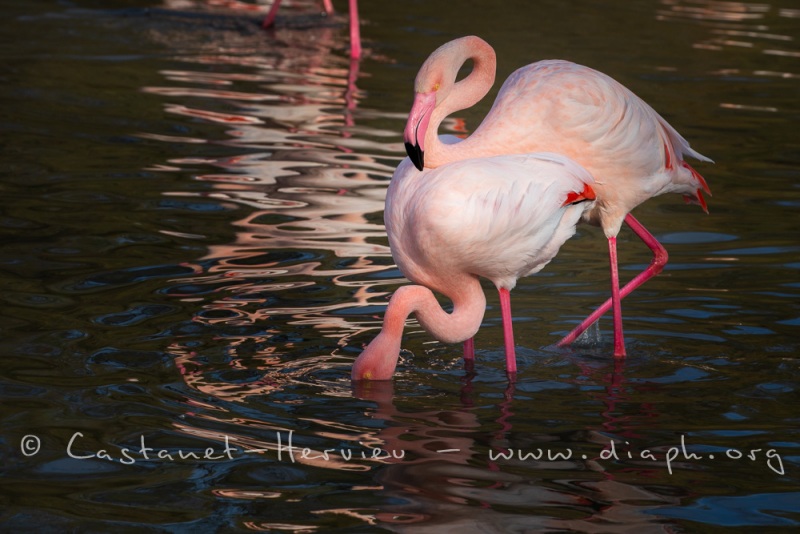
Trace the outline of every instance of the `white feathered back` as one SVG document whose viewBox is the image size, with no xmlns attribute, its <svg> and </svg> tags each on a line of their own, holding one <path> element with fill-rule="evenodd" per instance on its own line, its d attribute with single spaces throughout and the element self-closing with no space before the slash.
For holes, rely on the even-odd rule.
<svg viewBox="0 0 800 534">
<path fill-rule="evenodd" d="M 428 273 L 467 272 L 490 279 L 499 287 L 513 289 L 518 278 L 538 271 L 552 259 L 566 240 L 574 234 L 576 225 L 588 204 L 564 205 L 570 193 L 581 193 L 586 185 L 594 182 L 590 174 L 573 160 L 557 154 L 537 153 L 463 160 L 419 173 L 407 158 L 402 162 L 395 173 L 387 193 L 385 221 L 394 259 L 405 276 L 417 283 L 430 286 Z"/>
</svg>

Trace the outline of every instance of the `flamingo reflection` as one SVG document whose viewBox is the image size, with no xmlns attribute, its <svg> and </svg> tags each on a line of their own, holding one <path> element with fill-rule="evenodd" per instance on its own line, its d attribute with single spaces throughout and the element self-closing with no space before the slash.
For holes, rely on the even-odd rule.
<svg viewBox="0 0 800 534">
<path fill-rule="evenodd" d="M 392 382 L 358 382 L 353 384 L 355 396 L 375 403 L 369 415 L 381 422 L 374 438 L 386 448 L 402 448 L 406 450 L 405 458 L 375 468 L 375 477 L 392 504 L 372 511 L 358 510 L 369 522 L 397 532 L 435 532 L 439 529 L 463 528 L 465 532 L 491 531 L 496 532 L 546 530 L 568 530 L 578 532 L 630 532 L 631 528 L 646 531 L 663 528 L 663 520 L 650 512 L 659 507 L 676 504 L 679 498 L 663 495 L 616 477 L 614 472 L 625 471 L 597 458 L 580 459 L 577 455 L 565 461 L 522 461 L 513 454 L 522 443 L 534 443 L 543 448 L 557 448 L 565 440 L 561 434 L 548 435 L 546 429 L 533 436 L 525 432 L 530 414 L 523 411 L 521 401 L 515 399 L 515 385 L 507 383 L 501 399 L 490 406 L 481 407 L 475 398 L 477 387 L 470 372 L 463 379 L 459 405 L 446 405 L 427 410 L 405 409 L 399 404 L 409 397 L 395 395 L 396 384 Z M 603 362 L 600 368 L 582 367 L 587 362 L 575 360 L 579 367 L 590 373 L 585 379 L 606 386 L 599 396 L 606 409 L 600 416 L 602 432 L 590 431 L 586 437 L 594 447 L 607 445 L 609 437 L 618 438 L 607 430 L 616 424 L 621 436 L 627 435 L 626 416 L 612 422 L 615 403 L 625 398 L 624 362 Z M 487 413 L 491 413 L 491 423 L 480 421 Z"/>
</svg>

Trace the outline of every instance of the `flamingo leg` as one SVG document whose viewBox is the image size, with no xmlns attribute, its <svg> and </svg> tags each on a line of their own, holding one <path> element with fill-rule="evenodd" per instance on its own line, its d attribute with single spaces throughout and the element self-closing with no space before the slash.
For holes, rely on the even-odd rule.
<svg viewBox="0 0 800 534">
<path fill-rule="evenodd" d="M 350 57 L 353 59 L 360 59 L 362 52 L 360 33 L 360 27 L 358 13 L 358 4 L 357 0 L 349 0 L 350 20 Z M 271 7 L 262 23 L 262 27 L 266 29 L 273 26 L 282 0 L 274 0 Z M 323 6 L 326 13 L 329 16 L 333 15 L 334 9 L 331 0 L 323 0 Z"/>
<path fill-rule="evenodd" d="M 262 23 L 262 28 L 268 28 L 273 25 L 282 0 L 274 0 L 272 5 L 270 9 Z"/>
<path fill-rule="evenodd" d="M 474 362 L 475 355 L 474 354 L 474 337 L 467 340 L 463 342 L 463 355 L 465 363 Z"/>
<path fill-rule="evenodd" d="M 611 277 L 611 284 L 614 332 L 614 357 L 625 357 L 625 350 L 622 323 L 621 300 L 619 284 L 618 263 L 616 241 L 616 236 L 608 237 L 609 254 Z"/>
<path fill-rule="evenodd" d="M 619 299 L 624 298 L 649 279 L 663 271 L 664 266 L 669 258 L 666 250 L 644 226 L 629 213 L 625 219 L 626 223 L 643 241 L 653 253 L 653 258 L 649 266 L 619 290 Z M 613 297 L 605 302 L 558 343 L 558 346 L 564 346 L 571 343 L 613 306 Z M 615 326 L 615 339 L 616 337 L 616 324 Z"/>
<path fill-rule="evenodd" d="M 471 373 L 474 369 L 475 358 L 474 351 L 474 337 L 467 339 L 463 344 L 463 353 L 465 370 Z"/>
<path fill-rule="evenodd" d="M 499 293 L 500 299 L 504 338 L 506 362 L 506 372 L 511 376 L 515 375 L 517 370 L 511 311 L 510 302 L 510 293 L 508 289 L 503 288 L 499 288 Z"/>
<path fill-rule="evenodd" d="M 350 55 L 351 59 L 356 59 L 360 58 L 362 53 L 360 35 L 360 30 L 357 0 L 349 0 L 350 34 Z M 330 0 L 326 0 L 327 4 L 330 4 Z M 330 14 L 332 11 L 332 6 L 331 9 Z"/>
</svg>

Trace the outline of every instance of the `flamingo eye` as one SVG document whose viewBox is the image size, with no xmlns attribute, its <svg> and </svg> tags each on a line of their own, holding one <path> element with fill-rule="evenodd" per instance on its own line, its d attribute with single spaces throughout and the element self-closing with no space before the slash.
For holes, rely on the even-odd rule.
<svg viewBox="0 0 800 534">
<path fill-rule="evenodd" d="M 433 87 L 433 91 L 438 91 L 440 88 L 441 84 L 438 82 L 436 83 L 435 83 Z"/>
</svg>

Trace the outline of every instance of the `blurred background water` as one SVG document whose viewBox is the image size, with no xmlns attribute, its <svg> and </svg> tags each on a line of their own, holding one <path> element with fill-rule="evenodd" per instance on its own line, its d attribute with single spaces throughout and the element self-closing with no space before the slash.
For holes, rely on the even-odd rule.
<svg viewBox="0 0 800 534">
<path fill-rule="evenodd" d="M 0 65 L 3 138 L 0 195 L 1 405 L 0 522 L 3 531 L 59 531 L 479 532 L 710 532 L 725 527 L 795 531 L 800 523 L 798 378 L 800 150 L 796 127 L 800 118 L 800 9 L 788 0 L 753 3 L 696 0 L 489 2 L 459 1 L 361 2 L 364 60 L 349 61 L 345 1 L 333 19 L 321 18 L 317 1 L 287 1 L 275 30 L 260 30 L 257 13 L 220 2 L 5 0 Z M 629 357 L 616 365 L 610 357 L 610 320 L 601 321 L 599 343 L 560 351 L 551 346 L 608 295 L 606 244 L 600 230 L 583 226 L 544 272 L 521 281 L 513 293 L 520 374 L 513 386 L 505 378 L 497 295 L 488 284 L 489 309 L 478 337 L 475 373 L 464 371 L 459 347 L 436 343 L 413 322 L 408 328 L 395 381 L 353 389 L 348 375 L 353 360 L 377 332 L 388 297 L 404 280 L 392 261 L 382 223 L 383 198 L 391 173 L 403 156 L 402 135 L 418 67 L 440 43 L 473 33 L 493 44 L 498 54 L 498 85 L 482 103 L 446 122 L 451 133 L 467 133 L 481 122 L 502 80 L 518 67 L 542 58 L 566 58 L 607 72 L 645 99 L 716 165 L 697 164 L 713 190 L 709 215 L 671 195 L 650 200 L 634 213 L 670 250 L 668 268 L 623 302 Z M 625 229 L 619 237 L 623 277 L 632 276 L 649 262 L 649 251 Z"/>
</svg>

